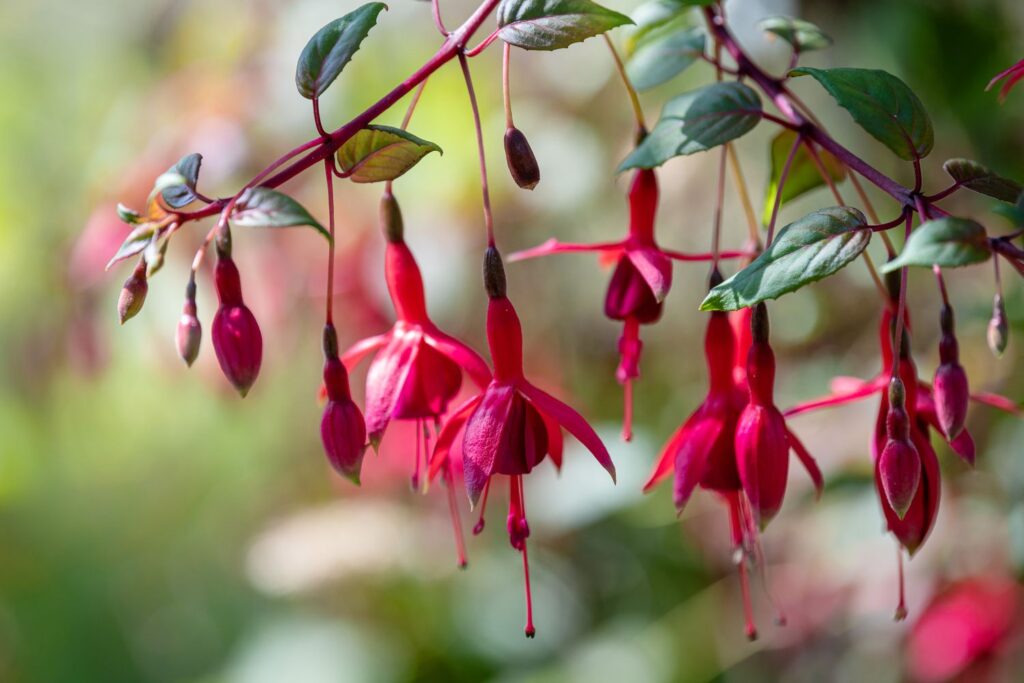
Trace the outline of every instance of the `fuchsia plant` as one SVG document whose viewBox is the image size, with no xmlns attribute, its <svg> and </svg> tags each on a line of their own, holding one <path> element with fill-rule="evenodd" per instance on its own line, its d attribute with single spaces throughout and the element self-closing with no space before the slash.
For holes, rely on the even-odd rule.
<svg viewBox="0 0 1024 683">
<path fill-rule="evenodd" d="M 633 381 L 639 376 L 640 328 L 663 317 L 674 260 L 711 262 L 705 342 L 709 386 L 706 398 L 668 441 L 644 490 L 674 474 L 674 502 L 680 513 L 698 485 L 721 495 L 729 511 L 750 638 L 755 637 L 747 572 L 764 569 L 759 535 L 783 505 L 791 450 L 822 492 L 821 470 L 786 421 L 802 412 L 880 393 L 877 425 L 866 439 L 874 455 L 876 490 L 888 528 L 911 555 L 920 548 L 935 522 L 941 488 L 938 461 L 929 436 L 934 428 L 968 463 L 975 463 L 974 445 L 966 426 L 968 398 L 1020 414 L 1015 402 L 988 393 L 972 393 L 962 365 L 943 270 L 992 261 L 997 285 L 988 342 L 998 356 L 1008 347 L 1008 327 L 999 268 L 1000 259 L 1024 275 L 1024 198 L 1021 186 L 972 161 L 954 158 L 942 165 L 954 182 L 940 192 L 925 193 L 923 161 L 933 147 L 934 133 L 923 104 L 901 80 L 881 70 L 796 67 L 802 53 L 829 46 L 830 38 L 810 23 L 780 16 L 764 20 L 762 28 L 792 46 L 791 69 L 780 77 L 768 73 L 750 59 L 731 31 L 721 4 L 713 0 L 679 0 L 640 10 L 624 61 L 606 32 L 634 21 L 588 0 L 485 0 L 457 30 L 446 30 L 437 0 L 431 11 L 443 44 L 424 65 L 359 115 L 332 131 L 323 126 L 319 99 L 345 68 L 386 7 L 371 2 L 321 28 L 302 51 L 295 74 L 298 91 L 310 101 L 317 136 L 280 156 L 233 194 L 214 200 L 196 189 L 202 157 L 190 153 L 157 179 L 143 212 L 118 208 L 131 232 L 110 263 L 139 257 L 117 303 L 122 323 L 139 312 L 173 235 L 188 223 L 218 217 L 193 261 L 176 338 L 179 354 L 190 366 L 200 351 L 202 330 L 196 306 L 196 276 L 210 243 L 216 244 L 215 282 L 219 303 L 211 328 L 214 349 L 225 376 L 244 397 L 257 379 L 262 357 L 261 329 L 242 298 L 241 276 L 231 257 L 232 231 L 255 227 L 311 226 L 327 238 L 327 295 L 323 333 L 325 406 L 321 426 L 323 447 L 333 468 L 358 483 L 366 445 L 378 446 L 391 419 L 416 422 L 413 489 L 440 475 L 446 485 L 461 567 L 467 564 L 450 457 L 461 454 L 469 501 L 482 509 L 474 533 L 483 530 L 483 511 L 494 477 L 509 477 L 509 541 L 523 556 L 527 603 L 526 635 L 534 636 L 529 581 L 524 477 L 547 457 L 560 467 L 565 427 L 614 478 L 615 468 L 604 445 L 582 415 L 526 380 L 520 321 L 507 294 L 504 265 L 497 249 L 480 120 L 468 60 L 502 40 L 506 162 L 515 184 L 530 190 L 541 180 L 540 167 L 525 135 L 513 122 L 509 82 L 512 48 L 552 51 L 603 34 L 635 115 L 634 146 L 617 170 L 630 173 L 628 233 L 621 241 L 573 245 L 555 240 L 511 256 L 515 260 L 554 253 L 593 251 L 615 267 L 605 296 L 604 315 L 623 324 L 616 377 L 625 387 L 624 439 L 631 438 Z M 486 233 L 483 286 L 488 300 L 486 331 L 493 369 L 471 348 L 440 331 L 427 314 L 422 276 L 408 245 L 392 183 L 439 147 L 406 131 L 428 77 L 452 59 L 461 67 L 474 118 Z M 832 275 L 860 257 L 881 293 L 881 374 L 869 381 L 836 378 L 831 396 L 783 411 L 775 405 L 776 361 L 770 342 L 768 301 Z M 339 352 L 334 316 L 334 181 L 385 182 L 381 210 L 386 280 L 397 318 L 391 330 Z M 675 157 L 717 150 L 715 207 L 709 253 L 687 254 L 663 247 L 655 237 L 659 191 L 655 169 Z M 810 75 L 868 133 L 909 164 L 915 181 L 909 187 L 886 175 L 836 140 L 792 90 L 791 79 Z M 940 365 L 930 386 L 919 379 L 911 348 L 907 291 L 910 267 L 931 268 L 940 293 Z M 771 173 L 761 225 L 756 218 L 733 144 L 763 121 L 779 128 L 770 145 Z M 699 60 L 713 66 L 714 82 L 669 99 L 652 129 L 647 128 L 638 92 L 665 82 Z M 973 219 L 950 215 L 940 203 L 963 187 L 1002 201 L 1014 231 L 997 236 Z M 323 169 L 328 198 L 327 227 L 277 187 L 315 166 Z M 726 180 L 730 172 L 748 223 L 748 244 L 726 251 L 719 245 Z M 789 200 L 824 186 L 836 201 L 776 230 L 781 208 Z M 348 370 L 372 352 L 364 415 L 350 392 Z M 892 198 L 895 218 L 880 222 L 861 180 Z M 401 128 L 372 123 L 408 94 L 414 93 Z M 482 391 L 452 411 L 464 371 Z M 1005 79 L 1001 99 L 1024 74 L 1020 63 L 992 80 Z M 888 260 L 877 269 L 866 248 L 877 234 Z M 469 41 L 493 13 L 498 27 L 473 48 Z M 859 197 L 858 208 L 845 203 L 837 184 L 847 178 Z M 728 259 L 741 260 L 731 278 L 719 274 Z M 899 251 L 888 232 L 902 227 L 904 241 Z M 901 551 L 899 619 L 904 615 Z"/>
</svg>

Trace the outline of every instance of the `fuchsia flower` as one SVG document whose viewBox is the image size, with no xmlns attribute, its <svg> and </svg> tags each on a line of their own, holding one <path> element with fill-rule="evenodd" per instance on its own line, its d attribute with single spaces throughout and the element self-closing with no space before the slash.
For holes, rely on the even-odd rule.
<svg viewBox="0 0 1024 683">
<path fill-rule="evenodd" d="M 772 400 L 774 361 L 767 343 L 767 314 L 746 309 L 730 316 L 723 312 L 711 312 L 705 338 L 705 351 L 710 386 L 705 400 L 673 435 L 665 446 L 644 489 L 648 491 L 674 471 L 674 502 L 680 514 L 698 484 L 721 495 L 729 508 L 733 543 L 736 547 L 748 638 L 756 638 L 750 600 L 747 561 L 762 564 L 757 521 L 765 525 L 781 503 L 788 470 L 788 452 L 791 447 L 808 470 L 818 490 L 823 486 L 820 470 L 805 448 L 788 429 Z M 716 269 L 712 274 L 711 287 L 722 280 Z M 759 507 L 752 504 L 751 493 L 758 499 Z M 749 333 L 755 320 L 757 329 L 753 335 Z"/>
<path fill-rule="evenodd" d="M 363 415 L 351 397 L 348 375 L 344 365 L 338 357 L 338 348 L 335 327 L 329 323 L 324 328 L 324 345 L 325 361 L 323 375 L 327 396 L 327 401 L 321 423 L 321 436 L 325 451 L 331 464 L 335 470 L 358 485 L 363 457 L 367 445 L 365 421 Z"/>
<path fill-rule="evenodd" d="M 259 374 L 262 357 L 262 338 L 259 326 L 255 318 L 243 301 L 239 272 L 229 254 L 218 252 L 218 260 L 215 269 L 215 283 L 219 305 L 212 324 L 211 336 L 214 349 L 223 373 L 244 398 Z"/>
<path fill-rule="evenodd" d="M 527 607 L 526 636 L 534 637 L 526 542 L 529 533 L 521 479 L 549 455 L 558 467 L 561 459 L 562 437 L 559 427 L 564 427 L 587 448 L 615 480 L 615 468 L 603 443 L 583 417 L 570 407 L 531 384 L 523 375 L 521 325 L 512 303 L 506 296 L 505 277 L 500 255 L 493 246 L 486 251 L 484 270 L 485 283 L 489 298 L 486 324 L 488 342 L 494 366 L 494 377 L 483 392 L 470 399 L 454 411 L 445 424 L 434 446 L 429 475 L 431 479 L 448 466 L 450 451 L 462 434 L 461 447 L 466 487 L 471 503 L 475 506 L 488 489 L 494 475 L 508 475 L 510 482 L 510 503 L 507 527 L 512 546 L 523 554 Z"/>
<path fill-rule="evenodd" d="M 710 254 L 687 254 L 665 249 L 656 244 L 654 232 L 658 197 L 657 179 L 654 170 L 641 170 L 635 173 L 627 196 L 630 213 L 629 232 L 625 239 L 613 242 L 586 244 L 562 243 L 553 238 L 536 247 L 511 254 L 510 260 L 514 261 L 566 252 L 598 252 L 603 259 L 616 264 L 605 298 L 605 315 L 612 320 L 623 321 L 624 327 L 618 346 L 620 362 L 615 375 L 625 389 L 625 410 L 623 437 L 627 441 L 631 439 L 632 405 L 632 381 L 639 376 L 639 362 L 643 344 L 640 339 L 639 325 L 655 323 L 661 317 L 663 301 L 670 289 L 672 280 L 672 259 L 687 261 L 711 259 Z M 722 258 L 736 258 L 738 252 L 721 253 Z"/>
</svg>

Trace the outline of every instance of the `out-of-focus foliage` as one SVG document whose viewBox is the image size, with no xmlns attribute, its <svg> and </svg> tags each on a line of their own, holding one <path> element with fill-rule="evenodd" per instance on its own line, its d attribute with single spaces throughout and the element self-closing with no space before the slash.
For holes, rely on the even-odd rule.
<svg viewBox="0 0 1024 683">
<path fill-rule="evenodd" d="M 825 470 L 828 487 L 820 504 L 800 475 L 765 541 L 770 585 L 790 624 L 776 629 L 762 589 L 757 590 L 762 641 L 745 643 L 723 505 L 699 495 L 679 522 L 666 489 L 644 499 L 638 492 L 659 446 L 702 396 L 703 266 L 679 265 L 664 320 L 647 334 L 634 444 L 617 442 L 620 393 L 613 376 L 618 329 L 599 315 L 607 275 L 583 255 L 509 266 L 509 287 L 525 322 L 528 369 L 597 420 L 620 468 L 617 488 L 579 449 L 569 448 L 561 477 L 547 470 L 529 483 L 538 639 L 523 639 L 520 561 L 505 539 L 499 497 L 482 536 L 471 539 L 469 572 L 457 572 L 441 489 L 422 497 L 408 492 L 410 428 L 393 426 L 379 456 L 367 455 L 362 490 L 331 474 L 318 442 L 319 329 L 326 242 L 312 231 L 237 231 L 234 249 L 250 303 L 267 337 L 264 373 L 244 402 L 220 378 L 208 339 L 191 371 L 177 359 L 173 338 L 189 263 L 203 227 L 176 236 L 141 313 L 121 329 L 114 306 L 129 265 L 102 271 L 129 229 L 117 219 L 116 201 L 140 207 L 154 178 L 189 151 L 203 154 L 202 192 L 226 194 L 287 148 L 315 136 L 306 101 L 294 92 L 295 60 L 311 33 L 358 3 L 164 0 L 0 2 L 0 495 L 0 680 L 16 683 L 442 681 L 900 681 L 907 625 L 894 624 L 895 554 L 873 496 L 868 447 L 876 406 L 864 404 L 792 421 Z M 767 15 L 802 15 L 835 38 L 833 48 L 805 55 L 808 66 L 882 68 L 899 75 L 919 95 L 935 124 L 935 151 L 924 164 L 934 192 L 943 188 L 942 158 L 970 157 L 1010 178 L 1024 179 L 1024 95 L 1015 91 L 1001 107 L 984 84 L 1024 52 L 1024 7 L 1014 0 L 796 3 L 742 0 L 727 5 L 742 42 L 775 74 L 787 68 L 789 47 L 765 39 L 756 22 Z M 472 61 L 486 130 L 499 244 L 507 252 L 556 236 L 567 241 L 613 240 L 625 227 L 624 183 L 612 173 L 629 149 L 630 112 L 602 41 L 590 40 L 557 52 L 515 53 L 511 70 L 517 125 L 528 134 L 544 178 L 533 192 L 521 192 L 504 173 L 499 50 Z M 397 181 L 409 242 L 422 264 L 436 322 L 482 349 L 483 312 L 478 263 L 482 230 L 470 113 L 458 69 L 451 65 L 430 79 L 412 129 L 444 148 Z M 980 448 L 976 473 L 942 450 L 946 486 L 937 532 L 909 568 L 911 622 L 936 585 L 981 571 L 1024 572 L 1024 425 L 976 406 L 967 418 Z M 865 269 L 853 263 L 841 275 L 772 304 L 781 406 L 825 392 L 829 376 L 875 374 L 877 301 Z M 321 103 L 326 126 L 338 126 L 418 67 L 439 44 L 425 3 L 395 2 Z M 345 343 L 389 325 L 375 217 L 379 187 L 347 185 L 339 188 L 339 332 Z M 999 363 L 982 342 L 992 289 L 987 269 L 947 274 L 958 313 L 961 358 L 975 386 L 1021 398 L 1022 288 L 1009 284 L 1010 349 Z M 699 154 L 669 162 L 661 172 L 660 235 L 674 249 L 704 250 L 710 235 L 712 158 Z M 905 181 L 913 177 L 809 80 L 793 84 L 839 139 Z M 926 377 L 937 363 L 938 304 L 926 270 L 911 275 L 915 352 Z M 738 145 L 752 188 L 768 186 L 772 128 L 763 124 Z M 651 122 L 665 100 L 712 77 L 696 65 L 643 95 Z M 318 173 L 287 188 L 322 224 L 327 211 Z M 962 193 L 951 204 L 985 224 L 1001 226 L 987 198 Z M 830 201 L 820 188 L 785 205 L 780 226 Z M 738 246 L 744 236 L 743 214 L 730 191 L 724 240 Z M 206 326 L 214 309 L 208 272 L 199 280 L 199 316 Z M 997 671 L 1020 671 L 1021 654 L 1006 646 L 996 656 Z M 450 26 L 473 8 L 461 0 L 441 3 Z M 378 122 L 397 126 L 401 105 Z M 627 14 L 635 7 L 625 0 L 606 4 Z"/>
</svg>

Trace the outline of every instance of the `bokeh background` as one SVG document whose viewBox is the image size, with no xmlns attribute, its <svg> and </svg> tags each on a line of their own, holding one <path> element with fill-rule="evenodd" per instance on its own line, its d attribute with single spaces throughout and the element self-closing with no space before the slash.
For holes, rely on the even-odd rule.
<svg viewBox="0 0 1024 683">
<path fill-rule="evenodd" d="M 928 664 L 965 654 L 987 634 L 996 647 L 959 680 L 1023 680 L 1017 577 L 1024 569 L 1024 424 L 983 407 L 973 408 L 968 421 L 979 447 L 978 469 L 971 472 L 941 443 L 944 497 L 936 531 L 908 567 L 909 621 L 895 624 L 896 556 L 871 488 L 869 444 L 875 401 L 793 420 L 795 429 L 819 460 L 830 485 L 818 503 L 801 469 L 794 467 L 787 503 L 765 537 L 769 583 L 790 624 L 776 628 L 763 586 L 754 583 L 761 640 L 746 643 L 723 505 L 701 492 L 677 521 L 667 489 L 645 497 L 639 490 L 661 444 L 703 396 L 704 265 L 679 265 L 663 321 L 646 331 L 634 443 L 618 442 L 621 393 L 613 378 L 619 329 L 600 315 L 608 273 L 587 254 L 509 266 L 510 291 L 525 324 L 528 373 L 568 398 L 599 426 L 620 470 L 618 487 L 574 444 L 560 478 L 546 463 L 528 481 L 538 639 L 524 640 L 520 558 L 508 545 L 499 497 L 483 535 L 470 539 L 470 570 L 457 571 L 442 488 L 422 497 L 409 491 L 411 429 L 393 426 L 378 457 L 367 456 L 361 490 L 331 473 L 318 442 L 319 333 L 324 284 L 325 244 L 311 231 L 237 233 L 234 245 L 249 303 L 260 321 L 267 346 L 262 375 L 244 402 L 222 380 L 207 339 L 196 367 L 186 371 L 172 344 L 189 262 L 205 227 L 179 232 L 141 314 L 121 329 L 114 306 L 129 265 L 103 272 L 124 233 L 113 206 L 142 204 L 154 177 L 188 151 L 205 155 L 200 187 L 209 194 L 228 194 L 276 155 L 313 135 L 306 102 L 293 89 L 294 60 L 313 31 L 358 3 L 343 1 L 15 0 L 0 3 L 0 657 L 0 680 L 13 683 L 443 681 L 900 681 L 928 675 Z M 987 79 L 1024 55 L 1024 6 L 1014 0 L 738 1 L 727 5 L 743 44 L 773 73 L 785 69 L 788 52 L 755 30 L 762 16 L 790 12 L 815 21 L 837 40 L 834 49 L 806 56 L 808 65 L 884 67 L 905 79 L 923 99 L 938 130 L 936 148 L 925 164 L 928 190 L 944 188 L 941 160 L 968 155 L 1018 180 L 1024 177 L 1024 91 L 999 106 Z M 506 253 L 556 236 L 566 240 L 612 240 L 626 228 L 625 181 L 612 173 L 630 143 L 630 111 L 600 39 L 554 53 L 514 55 L 512 88 L 516 118 L 539 156 L 543 181 L 532 194 L 518 190 L 504 172 L 499 50 L 472 61 L 483 110 L 499 242 Z M 443 328 L 484 349 L 479 259 L 483 237 L 471 120 L 458 69 L 450 65 L 431 79 L 410 129 L 445 148 L 396 183 L 410 242 L 423 267 L 432 315 Z M 831 280 L 784 298 L 772 307 L 781 406 L 824 393 L 830 376 L 875 374 L 879 300 L 859 262 Z M 426 3 L 397 0 L 323 102 L 328 127 L 340 125 L 417 67 L 438 45 Z M 339 187 L 339 329 L 346 343 L 385 330 L 392 320 L 381 278 L 382 241 L 374 224 L 379 185 Z M 1006 357 L 994 361 L 983 343 L 993 287 L 990 268 L 948 274 L 958 317 L 962 358 L 975 386 L 1021 399 L 1024 298 L 1016 277 L 1006 277 L 1012 340 Z M 704 251 L 709 241 L 714 165 L 710 154 L 667 163 L 658 229 L 663 243 Z M 811 83 L 795 84 L 839 139 L 898 179 L 910 174 Z M 924 269 L 911 277 L 915 354 L 926 378 L 936 367 L 938 305 L 933 279 Z M 738 145 L 748 179 L 758 200 L 766 183 L 769 125 L 763 124 Z M 699 65 L 642 98 L 652 121 L 666 98 L 708 80 L 710 71 Z M 960 584 L 952 604 L 915 645 L 908 636 L 930 600 Z M 321 219 L 327 211 L 319 173 L 286 187 Z M 947 205 L 1004 230 L 986 198 L 959 196 Z M 724 241 L 737 246 L 745 233 L 742 214 L 730 190 Z M 831 200 L 820 190 L 784 208 L 783 223 Z M 214 306 L 208 272 L 203 272 L 198 308 L 207 330 Z M 466 0 L 443 1 L 446 20 L 453 26 L 473 8 Z M 608 0 L 612 8 L 632 12 L 633 0 Z M 874 194 L 883 217 L 894 209 Z M 361 397 L 364 368 L 352 379 Z M 398 123 L 401 105 L 381 121 Z"/>
</svg>

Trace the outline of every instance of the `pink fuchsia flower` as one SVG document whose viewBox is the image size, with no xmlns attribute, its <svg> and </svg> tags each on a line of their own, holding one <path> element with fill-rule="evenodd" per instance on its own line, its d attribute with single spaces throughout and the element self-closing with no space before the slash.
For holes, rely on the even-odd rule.
<svg viewBox="0 0 1024 683">
<path fill-rule="evenodd" d="M 993 77 L 986 87 L 986 91 L 990 90 L 999 82 L 1005 80 L 1000 89 L 999 94 L 999 101 L 1003 102 L 1014 86 L 1022 79 L 1024 79 L 1024 59 L 1015 64 Z"/>
<path fill-rule="evenodd" d="M 585 446 L 615 480 L 615 469 L 608 452 L 598 436 L 583 417 L 573 409 L 530 383 L 523 374 L 522 333 L 520 322 L 512 304 L 506 295 L 505 276 L 500 256 L 494 247 L 489 247 L 485 256 L 484 277 L 489 298 L 486 324 L 488 341 L 494 367 L 494 377 L 483 392 L 465 402 L 451 414 L 441 431 L 435 444 L 430 466 L 430 479 L 447 468 L 451 449 L 456 446 L 461 435 L 461 448 L 466 487 L 471 504 L 476 506 L 496 475 L 508 475 L 510 482 L 510 504 L 507 528 L 512 546 L 523 554 L 527 607 L 526 636 L 534 637 L 526 542 L 529 532 L 525 509 L 522 479 L 548 456 L 558 465 L 561 459 L 562 443 L 561 428 L 565 428 Z"/>
<path fill-rule="evenodd" d="M 1021 588 L 1012 578 L 994 577 L 970 577 L 953 583 L 933 597 L 909 632 L 906 650 L 908 668 L 912 679 L 921 683 L 937 683 L 954 680 L 990 680 L 984 673 L 985 666 L 1005 648 L 1020 623 Z"/>
<path fill-rule="evenodd" d="M 512 254 L 509 259 L 514 261 L 560 253 L 577 252 L 598 252 L 603 262 L 616 264 L 605 298 L 605 316 L 624 323 L 623 333 L 618 344 L 620 360 L 615 377 L 625 387 L 623 439 L 631 440 L 632 404 L 632 381 L 639 377 L 639 362 L 643 344 L 640 338 L 639 325 L 654 323 L 661 317 L 663 301 L 670 289 L 672 280 L 672 259 L 687 261 L 712 260 L 712 254 L 687 254 L 661 248 L 655 240 L 655 220 L 658 201 L 657 179 L 654 170 L 638 170 L 634 175 L 627 197 L 630 211 L 629 231 L 625 239 L 613 242 L 586 244 L 564 243 L 551 239 L 537 247 Z M 720 258 L 736 258 L 740 252 L 722 252 Z"/>
<path fill-rule="evenodd" d="M 325 363 L 323 373 L 327 399 L 321 423 L 321 434 L 323 445 L 329 461 L 336 471 L 358 485 L 363 457 L 367 445 L 365 421 L 361 412 L 351 397 L 348 375 L 344 365 L 339 358 L 336 332 L 333 324 L 328 323 L 324 330 L 324 341 Z"/>
<path fill-rule="evenodd" d="M 212 323 L 211 338 L 222 371 L 242 397 L 246 396 L 259 373 L 262 357 L 262 338 L 259 326 L 252 313 L 243 301 L 239 272 L 229 254 L 219 252 L 215 272 L 215 283 L 219 306 Z"/>
</svg>

